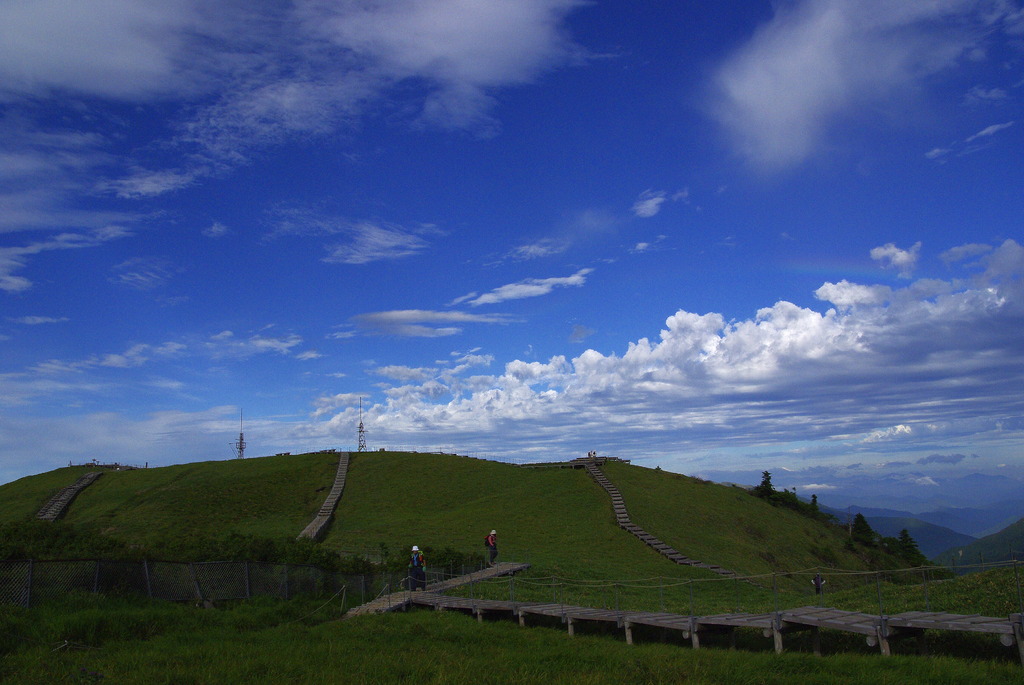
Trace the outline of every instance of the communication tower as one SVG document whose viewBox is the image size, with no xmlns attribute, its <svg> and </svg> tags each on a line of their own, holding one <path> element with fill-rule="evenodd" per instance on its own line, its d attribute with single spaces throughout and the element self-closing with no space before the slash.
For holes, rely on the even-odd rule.
<svg viewBox="0 0 1024 685">
<path fill-rule="evenodd" d="M 361 397 L 359 403 L 359 413 L 358 436 L 358 452 L 366 452 L 366 444 L 365 431 L 362 418 Z"/>
<path fill-rule="evenodd" d="M 246 445 L 244 438 L 244 434 L 242 431 L 242 412 L 240 409 L 240 430 L 238 438 L 232 445 L 237 459 L 244 459 L 244 452 Z"/>
</svg>

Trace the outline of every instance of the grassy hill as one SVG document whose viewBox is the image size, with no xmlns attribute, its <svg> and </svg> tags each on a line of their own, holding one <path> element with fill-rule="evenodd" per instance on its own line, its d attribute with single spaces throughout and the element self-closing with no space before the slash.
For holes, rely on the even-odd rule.
<svg viewBox="0 0 1024 685">
<path fill-rule="evenodd" d="M 708 571 L 675 565 L 617 526 L 607 494 L 580 469 L 528 468 L 452 455 L 372 452 L 352 456 L 345 493 L 321 546 L 331 550 L 373 556 L 385 551 L 402 557 L 410 545 L 481 553 L 483 536 L 492 528 L 498 529 L 502 559 L 532 562 L 538 573 L 586 578 L 711 577 Z M 106 473 L 76 498 L 64 520 L 172 559 L 179 541 L 222 537 L 232 534 L 291 540 L 312 519 L 333 481 L 338 455 L 328 452 L 199 463 Z M 849 550 L 843 531 L 759 500 L 742 489 L 713 484 L 676 474 L 612 462 L 604 470 L 622 492 L 634 522 L 691 557 L 749 575 L 822 566 L 859 569 L 898 562 L 870 549 Z M 58 489 L 73 482 L 86 468 L 63 468 L 0 486 L 0 522 L 30 519 L 41 504 Z"/>
<path fill-rule="evenodd" d="M 866 517 L 868 522 L 874 530 L 883 536 L 892 537 L 898 537 L 902 529 L 906 529 L 916 542 L 920 550 L 926 557 L 930 558 L 956 545 L 963 545 L 971 543 L 975 538 L 916 518 L 906 517 Z"/>
<path fill-rule="evenodd" d="M 947 550 L 935 557 L 939 563 L 951 565 L 965 565 L 1024 559 L 1024 518 L 998 532 L 984 537 L 968 544 Z"/>
<path fill-rule="evenodd" d="M 871 612 L 884 589 L 886 612 L 925 607 L 1003 615 L 1019 610 L 1013 568 L 951 580 L 931 578 L 926 588 L 908 575 L 879 581 L 871 569 L 901 563 L 873 548 L 849 545 L 844 530 L 768 504 L 741 489 L 627 464 L 607 464 L 603 470 L 621 491 L 634 522 L 688 555 L 747 575 L 802 570 L 804 576 L 764 576 L 754 584 L 721 578 L 705 570 L 674 565 L 616 525 L 609 496 L 580 469 L 531 469 L 449 455 L 374 452 L 353 455 L 345 492 L 321 548 L 351 553 L 404 555 L 409 545 L 480 552 L 484 533 L 497 528 L 502 559 L 528 561 L 534 568 L 516 579 L 517 592 L 593 606 L 608 605 L 622 594 L 625 608 L 654 608 L 685 613 L 695 579 L 701 583 L 695 614 L 727 609 L 770 610 L 776 580 L 785 606 L 809 601 L 806 570 L 823 566 L 859 570 L 845 585 L 840 574 L 830 575 L 825 602 Z M 772 655 L 759 634 L 742 637 L 739 651 L 689 650 L 658 634 L 643 635 L 639 646 L 627 647 L 614 629 L 568 638 L 562 625 L 524 630 L 507 621 L 477 623 L 469 617 L 418 612 L 335 623 L 342 599 L 255 600 L 206 612 L 183 605 L 75 595 L 60 603 L 27 610 L 15 608 L 0 620 L 0 679 L 20 682 L 84 682 L 98 673 L 115 682 L 323 682 L 350 676 L 357 681 L 382 682 L 413 678 L 423 682 L 791 682 L 794 677 L 811 682 L 1017 682 L 1019 671 L 1006 650 L 987 638 L 939 643 L 940 651 L 995 662 L 978 662 L 938 657 L 880 657 L 859 638 L 833 633 L 826 636 L 826 659 L 814 659 L 799 635 L 786 642 L 798 654 Z M 61 525 L 79 527 L 173 556 L 178 541 L 236 534 L 292 540 L 317 511 L 334 478 L 337 454 L 313 453 L 107 473 L 78 496 Z M 48 497 L 86 470 L 68 467 L 0 486 L 0 525 L 29 520 Z M 504 580 L 473 591 L 507 596 L 509 582 Z M 81 647 L 53 652 L 60 642 Z M 910 641 L 898 649 L 913 652 Z"/>
</svg>

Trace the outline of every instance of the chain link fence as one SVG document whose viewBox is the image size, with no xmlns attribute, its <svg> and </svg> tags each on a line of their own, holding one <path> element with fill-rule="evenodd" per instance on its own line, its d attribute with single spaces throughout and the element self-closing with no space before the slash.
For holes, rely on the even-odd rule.
<svg viewBox="0 0 1024 685">
<path fill-rule="evenodd" d="M 164 600 L 197 602 L 248 599 L 259 595 L 288 599 L 298 596 L 330 596 L 346 588 L 351 601 L 368 601 L 388 584 L 397 585 L 401 579 L 377 575 L 351 575 L 328 571 L 312 566 L 239 561 L 213 562 L 114 561 L 106 560 L 70 560 L 48 561 L 29 560 L 25 561 L 0 561 L 0 604 L 11 604 L 29 607 L 60 599 L 75 591 L 111 595 L 134 595 Z"/>
</svg>

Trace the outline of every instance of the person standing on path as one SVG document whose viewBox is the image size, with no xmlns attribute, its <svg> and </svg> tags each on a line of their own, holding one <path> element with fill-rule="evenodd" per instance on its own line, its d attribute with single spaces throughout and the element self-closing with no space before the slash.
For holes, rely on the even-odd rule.
<svg viewBox="0 0 1024 685">
<path fill-rule="evenodd" d="M 410 590 L 426 590 L 425 563 L 423 554 L 415 544 L 412 548 L 409 566 Z"/>
<path fill-rule="evenodd" d="M 485 540 L 485 544 L 489 552 L 489 562 L 491 566 L 494 566 L 498 553 L 497 545 L 496 530 L 492 530 L 489 535 L 486 536 Z"/>
</svg>

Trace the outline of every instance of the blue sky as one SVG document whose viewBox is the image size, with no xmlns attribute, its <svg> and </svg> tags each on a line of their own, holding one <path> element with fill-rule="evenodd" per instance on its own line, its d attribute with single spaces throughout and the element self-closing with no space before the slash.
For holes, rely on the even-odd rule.
<svg viewBox="0 0 1024 685">
<path fill-rule="evenodd" d="M 1021 479 L 1024 388 L 1024 10 L 1016 0 L 897 3 L 875 0 L 690 3 L 553 0 L 399 0 L 200 3 L 196 0 L 25 0 L 0 4 L 0 482 L 87 459 L 156 465 L 229 457 L 242 409 L 250 455 L 355 445 L 360 397 L 369 447 L 439 450 L 524 461 L 575 457 L 592 450 L 685 473 L 746 482 L 767 468 L 778 483 L 840 497 L 845 483 L 898 482 L 925 499 L 970 472 Z"/>
</svg>

